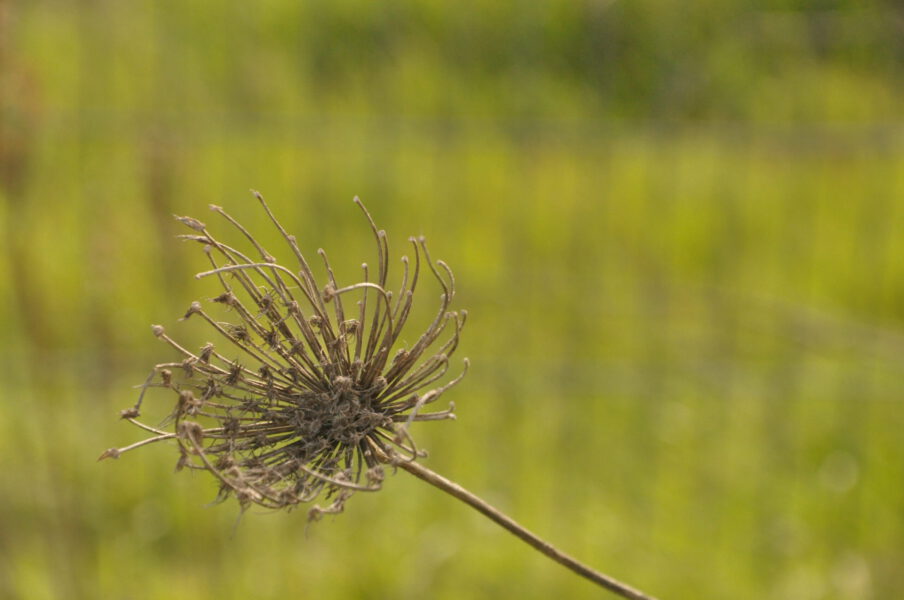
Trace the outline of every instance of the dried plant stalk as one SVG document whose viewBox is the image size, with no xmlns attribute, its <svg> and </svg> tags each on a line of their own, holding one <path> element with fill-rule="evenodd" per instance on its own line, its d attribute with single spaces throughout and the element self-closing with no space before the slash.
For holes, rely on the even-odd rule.
<svg viewBox="0 0 904 600">
<path fill-rule="evenodd" d="M 195 277 L 216 277 L 223 291 L 211 300 L 232 314 L 231 322 L 220 321 L 199 302 L 193 302 L 182 319 L 201 318 L 217 333 L 223 347 L 209 342 L 195 352 L 182 346 L 159 325 L 152 326 L 153 334 L 173 349 L 180 359 L 155 365 L 134 406 L 121 412 L 123 417 L 152 436 L 128 446 L 106 450 L 100 458 L 117 458 L 124 452 L 160 441 L 175 440 L 179 451 L 177 467 L 207 471 L 219 481 L 219 500 L 235 496 L 243 509 L 251 505 L 288 509 L 323 498 L 328 504 L 314 504 L 308 511 L 310 521 L 329 513 L 340 513 L 354 492 L 381 490 L 385 465 L 397 466 L 473 507 L 537 549 L 582 576 L 627 598 L 645 599 L 649 597 L 567 556 L 473 494 L 416 462 L 426 454 L 418 448 L 408 429 L 416 421 L 454 419 L 454 404 L 443 410 L 428 410 L 467 373 L 467 358 L 461 373 L 442 385 L 467 316 L 466 311 L 449 310 L 456 290 L 452 270 L 443 262 L 431 258 L 424 238 L 410 238 L 414 260 L 402 256 L 402 281 L 397 293 L 388 288 L 389 256 L 387 237 L 356 197 L 374 235 L 377 249 L 376 273 L 364 263 L 362 282 L 340 286 L 323 249 L 318 251 L 326 270 L 326 283 L 321 289 L 295 238 L 279 223 L 260 194 L 253 192 L 298 262 L 297 271 L 279 264 L 248 230 L 218 206 L 210 206 L 245 238 L 254 252 L 251 256 L 215 238 L 204 223 L 190 217 L 175 217 L 194 232 L 179 237 L 202 244 L 211 268 Z M 400 336 L 410 315 L 415 291 L 425 267 L 442 290 L 439 307 L 431 323 L 409 348 L 401 345 Z M 162 430 L 139 421 L 141 405 L 149 388 L 164 388 L 175 395 L 175 405 Z"/>
</svg>

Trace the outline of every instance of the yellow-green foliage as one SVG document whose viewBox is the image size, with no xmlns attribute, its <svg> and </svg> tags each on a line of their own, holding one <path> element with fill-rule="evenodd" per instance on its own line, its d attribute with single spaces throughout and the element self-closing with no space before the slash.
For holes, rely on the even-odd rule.
<svg viewBox="0 0 904 600">
<path fill-rule="evenodd" d="M 461 351 L 473 364 L 468 378 L 448 395 L 457 404 L 458 422 L 417 424 L 418 442 L 432 453 L 425 464 L 458 481 L 586 562 L 663 598 L 891 598 L 904 588 L 904 395 L 904 147 L 899 39 L 889 3 L 776 3 L 755 12 L 737 3 L 537 2 L 503 8 L 494 2 L 68 2 L 36 0 L 0 4 L 0 448 L 0 598 L 596 598 L 599 593 L 451 499 L 399 472 L 376 495 L 356 494 L 343 515 L 306 528 L 305 512 L 239 515 L 235 504 L 206 507 L 216 490 L 210 478 L 172 473 L 176 452 L 162 445 L 98 465 L 100 451 L 138 439 L 135 429 L 117 420 L 154 363 L 174 358 L 149 332 L 158 321 L 186 340 L 207 332 L 177 321 L 191 301 L 218 293 L 211 282 L 193 280 L 204 258 L 177 241 L 172 212 L 214 221 L 207 204 L 221 204 L 276 249 L 279 244 L 247 189 L 260 189 L 307 254 L 326 248 L 339 277 L 356 278 L 361 261 L 374 262 L 372 239 L 350 199 L 359 194 L 400 253 L 407 234 L 427 234 L 434 256 L 451 264 L 458 281 L 457 305 L 470 311 Z M 169 395 L 148 396 L 148 402 L 161 417 L 171 408 Z"/>
</svg>

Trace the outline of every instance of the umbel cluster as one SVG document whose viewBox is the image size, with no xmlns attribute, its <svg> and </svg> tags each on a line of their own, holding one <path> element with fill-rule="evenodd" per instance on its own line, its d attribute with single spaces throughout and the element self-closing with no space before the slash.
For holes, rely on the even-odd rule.
<svg viewBox="0 0 904 600">
<path fill-rule="evenodd" d="M 383 466 L 424 456 L 408 430 L 414 421 L 454 419 L 454 404 L 441 411 L 429 408 L 465 375 L 468 362 L 459 376 L 442 384 L 467 316 L 465 311 L 449 310 L 456 290 L 452 272 L 445 263 L 431 258 L 424 238 L 410 238 L 413 259 L 401 256 L 401 282 L 396 289 L 389 289 L 389 251 L 386 233 L 378 228 L 362 203 L 355 199 L 368 221 L 377 246 L 376 269 L 363 264 L 361 280 L 350 285 L 338 282 L 323 249 L 318 250 L 325 274 L 319 284 L 295 237 L 284 229 L 259 193 L 253 192 L 298 264 L 291 268 L 282 264 L 242 225 L 218 206 L 210 206 L 244 238 L 243 250 L 219 241 L 197 218 L 175 217 L 193 232 L 179 237 L 201 244 L 211 267 L 196 278 L 216 278 L 222 290 L 207 305 L 194 301 L 183 318 L 204 321 L 216 338 L 194 351 L 174 340 L 160 324 L 152 326 L 153 333 L 174 350 L 175 359 L 155 366 L 134 407 L 122 411 L 122 417 L 153 435 L 128 447 L 108 449 L 100 458 L 117 457 L 123 452 L 158 441 L 175 440 L 179 453 L 177 468 L 208 470 L 219 482 L 219 499 L 235 496 L 243 508 L 255 504 L 270 508 L 290 508 L 322 497 L 328 504 L 309 509 L 310 518 L 341 511 L 353 492 L 380 490 L 384 475 Z M 417 286 L 426 277 L 435 281 L 442 291 L 434 319 L 410 346 L 403 345 L 401 335 L 410 316 Z M 139 421 L 141 404 L 148 389 L 164 388 L 174 395 L 174 410 L 160 429 Z"/>
</svg>

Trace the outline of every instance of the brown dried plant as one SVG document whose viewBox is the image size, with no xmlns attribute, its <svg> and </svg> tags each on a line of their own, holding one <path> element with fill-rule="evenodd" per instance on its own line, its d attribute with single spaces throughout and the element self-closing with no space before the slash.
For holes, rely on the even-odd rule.
<svg viewBox="0 0 904 600">
<path fill-rule="evenodd" d="M 581 563 L 558 550 L 470 492 L 416 462 L 427 454 L 418 448 L 409 430 L 413 422 L 454 419 L 454 404 L 443 410 L 425 410 L 462 379 L 469 364 L 465 358 L 462 373 L 443 383 L 468 313 L 450 310 L 455 293 L 455 278 L 446 263 L 431 258 L 424 238 L 410 238 L 414 260 L 402 256 L 402 278 L 397 294 L 389 288 L 389 251 L 387 237 L 357 198 L 377 244 L 377 267 L 375 273 L 364 263 L 362 282 L 340 286 L 323 249 L 318 251 L 325 269 L 327 283 L 320 287 L 294 236 L 287 233 L 259 193 L 253 192 L 299 264 L 294 270 L 281 265 L 246 228 L 218 206 L 210 206 L 246 239 L 254 257 L 219 240 L 197 218 L 175 217 L 194 232 L 179 237 L 202 244 L 211 266 L 196 278 L 216 277 L 223 291 L 211 300 L 222 309 L 212 312 L 194 301 L 182 319 L 201 318 L 215 331 L 225 347 L 208 343 L 193 352 L 171 338 L 160 324 L 152 327 L 154 335 L 173 348 L 179 359 L 155 365 L 134 406 L 122 411 L 121 417 L 153 435 L 126 447 L 107 449 L 100 458 L 117 458 L 123 453 L 158 441 L 173 440 L 178 448 L 177 468 L 209 471 L 219 482 L 219 500 L 235 495 L 241 507 L 291 508 L 321 498 L 330 503 L 309 508 L 309 519 L 316 520 L 326 513 L 339 513 L 354 492 L 381 490 L 385 465 L 401 468 L 473 507 L 543 553 L 582 576 L 626 598 L 649 599 L 644 594 Z M 415 291 L 426 269 L 442 291 L 436 315 L 410 347 L 402 343 L 401 333 L 411 314 Z M 164 388 L 175 396 L 174 409 L 160 429 L 139 421 L 142 402 L 149 388 Z M 223 309 L 231 316 L 230 323 L 215 318 Z"/>
</svg>

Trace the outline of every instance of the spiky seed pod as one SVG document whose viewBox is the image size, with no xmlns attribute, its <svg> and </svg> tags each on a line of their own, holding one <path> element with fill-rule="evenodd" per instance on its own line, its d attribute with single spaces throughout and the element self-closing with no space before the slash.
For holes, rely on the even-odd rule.
<svg viewBox="0 0 904 600">
<path fill-rule="evenodd" d="M 389 255 L 387 238 L 360 201 L 355 199 L 370 225 L 377 247 L 376 277 L 364 263 L 362 282 L 340 286 L 323 250 L 319 250 L 328 277 L 320 286 L 294 238 L 285 231 L 259 193 L 253 192 L 299 263 L 297 270 L 281 265 L 247 230 L 220 207 L 210 206 L 245 237 L 258 259 L 216 239 L 204 223 L 190 217 L 175 217 L 195 232 L 180 237 L 202 243 L 212 267 L 196 277 L 216 277 L 223 291 L 211 301 L 226 307 L 233 317 L 230 322 L 217 321 L 199 301 L 192 304 L 182 319 L 202 319 L 219 335 L 219 343 L 207 343 L 195 353 L 179 344 L 159 325 L 153 325 L 153 334 L 177 351 L 179 359 L 156 365 L 135 406 L 123 412 L 123 418 L 156 435 L 125 448 L 107 450 L 101 458 L 117 457 L 124 451 L 163 439 L 176 439 L 180 453 L 177 468 L 206 469 L 220 481 L 220 499 L 234 495 L 243 507 L 256 504 L 271 508 L 289 508 L 324 497 L 331 503 L 309 509 L 310 518 L 341 511 L 353 492 L 379 490 L 383 480 L 382 460 L 414 460 L 423 455 L 408 432 L 411 422 L 454 418 L 453 407 L 429 413 L 423 409 L 460 381 L 467 369 L 446 384 L 438 384 L 447 372 L 466 318 L 466 311 L 449 311 L 455 293 L 453 273 L 445 263 L 431 259 L 424 238 L 411 238 L 414 261 L 402 256 L 402 282 L 397 294 L 388 289 Z M 402 346 L 400 337 L 411 310 L 423 262 L 443 291 L 435 318 L 410 347 Z M 137 421 L 145 390 L 157 387 L 171 390 L 177 397 L 168 432 Z"/>
</svg>

